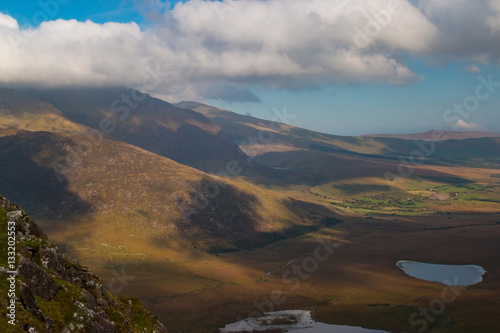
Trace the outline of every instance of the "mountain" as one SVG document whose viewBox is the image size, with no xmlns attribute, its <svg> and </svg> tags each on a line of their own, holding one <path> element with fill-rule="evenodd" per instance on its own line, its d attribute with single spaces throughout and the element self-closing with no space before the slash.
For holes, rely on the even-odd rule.
<svg viewBox="0 0 500 333">
<path fill-rule="evenodd" d="M 174 249 L 179 251 L 194 246 L 203 250 L 236 249 L 265 243 L 295 228 L 311 226 L 316 223 L 309 216 L 311 211 L 321 211 L 325 216 L 332 215 L 326 209 L 248 184 L 220 177 L 216 177 L 123 142 L 103 138 L 99 139 L 76 135 L 41 132 L 18 131 L 0 138 L 0 174 L 9 176 L 0 178 L 0 188 L 3 193 L 24 206 L 29 213 L 36 217 L 48 232 L 66 236 L 68 242 L 85 239 L 94 244 L 108 243 L 112 240 L 127 239 L 130 243 L 129 247 L 143 253 L 145 248 L 154 255 L 164 256 L 163 250 Z"/>
<path fill-rule="evenodd" d="M 78 117 L 72 117 L 46 102 L 35 101 L 50 106 L 51 114 L 59 114 L 64 121 L 82 126 L 84 131 L 60 131 L 49 128 L 13 127 L 0 133 L 0 192 L 24 207 L 63 252 L 69 253 L 94 271 L 106 282 L 115 278 L 112 267 L 126 268 L 135 279 L 124 292 L 136 295 L 151 309 L 156 309 L 151 297 L 170 294 L 161 289 L 166 280 L 174 282 L 173 292 L 177 293 L 175 282 L 181 287 L 180 292 L 194 288 L 211 288 L 215 280 L 208 277 L 201 278 L 177 263 L 202 261 L 208 257 L 213 263 L 231 252 L 243 249 L 259 248 L 273 242 L 315 231 L 323 227 L 341 223 L 336 214 L 323 205 L 304 200 L 294 193 L 282 193 L 244 182 L 239 175 L 245 173 L 248 164 L 233 163 L 217 177 L 150 151 L 120 140 L 111 133 L 100 134 L 79 123 Z M 31 116 L 37 108 L 26 109 L 21 103 L 27 95 L 6 109 L 26 111 Z M 170 325 L 169 320 L 178 324 L 180 318 L 169 316 L 168 310 L 156 312 Z M 192 111 L 178 109 L 179 113 L 196 114 Z M 16 116 L 21 112 L 9 111 Z M 220 132 L 220 137 L 230 140 Z M 138 290 L 146 292 L 139 295 Z"/>
<path fill-rule="evenodd" d="M 237 145 L 225 136 L 218 126 L 199 113 L 178 108 L 168 103 L 132 89 L 114 87 L 116 88 L 67 88 L 36 90 L 25 90 L 23 93 L 45 102 L 49 103 L 62 112 L 65 117 L 71 121 L 103 132 L 119 140 L 187 165 L 209 172 L 222 170 L 229 161 L 244 161 L 246 157 L 239 149 Z"/>
<path fill-rule="evenodd" d="M 45 90 L 43 97 L 56 101 L 66 112 L 61 111 L 50 104 L 13 90 L 5 90 L 0 99 L 4 114 L 9 114 L 16 119 L 26 115 L 26 122 L 16 122 L 0 134 L 0 174 L 9 176 L 0 178 L 0 190 L 21 205 L 51 233 L 56 230 L 71 242 L 88 229 L 87 237 L 92 243 L 107 242 L 112 238 L 127 237 L 138 250 L 151 243 L 150 250 L 161 256 L 162 249 L 175 249 L 196 247 L 204 251 L 245 248 L 258 245 L 318 224 L 312 212 L 319 211 L 327 217 L 332 214 L 324 208 L 240 181 L 240 175 L 269 170 L 242 159 L 237 145 L 225 136 L 218 127 L 197 112 L 177 108 L 165 102 L 143 95 L 144 100 L 120 123 L 120 114 L 113 118 L 117 128 L 106 135 L 85 125 L 96 126 L 99 118 L 109 114 L 105 108 L 109 99 L 132 91 L 115 88 L 109 89 Z M 168 150 L 181 160 L 190 159 L 193 164 L 215 162 L 225 166 L 216 177 L 177 162 L 158 153 L 150 144 L 155 144 L 162 153 Z M 56 120 L 50 126 L 36 125 L 39 116 Z M 126 142 L 138 140 L 151 149 L 142 149 Z M 109 232 L 113 228 L 120 229 L 116 236 Z"/>
<path fill-rule="evenodd" d="M 399 164 L 401 159 L 407 159 L 416 154 L 418 162 L 438 165 L 479 167 L 488 168 L 500 168 L 500 137 L 466 138 L 460 141 L 450 139 L 445 135 L 449 132 L 437 132 L 437 140 L 433 143 L 425 143 L 419 141 L 393 137 L 379 137 L 361 136 L 355 137 L 330 135 L 296 127 L 279 122 L 279 114 L 275 121 L 264 120 L 216 108 L 196 102 L 180 102 L 177 106 L 190 109 L 201 113 L 221 127 L 225 134 L 239 145 L 242 150 L 250 156 L 255 157 L 255 161 L 268 166 L 295 168 L 308 165 L 314 168 L 314 164 L 320 164 L 326 167 L 325 161 L 320 157 L 327 158 L 321 152 L 336 156 L 336 160 L 369 159 L 380 159 Z M 248 140 L 248 138 L 260 138 L 265 138 L 265 140 Z M 451 137 L 457 136 L 456 132 L 450 132 Z M 388 162 L 380 161 L 378 163 L 386 164 Z M 304 165 L 305 160 L 310 161 Z M 294 162 L 293 166 L 290 161 Z"/>
<path fill-rule="evenodd" d="M 109 333 L 116 332 L 168 332 L 163 325 L 135 299 L 119 297 L 104 289 L 98 277 L 71 257 L 62 253 L 58 248 L 48 241 L 47 237 L 35 222 L 19 207 L 0 195 L 1 254 L 0 275 L 2 279 L 0 286 L 0 330 L 4 332 L 71 332 L 75 331 L 92 333 L 97 332 Z M 12 225 L 15 238 L 16 274 L 8 273 L 15 268 L 7 265 L 7 227 Z M 13 285 L 18 298 L 15 304 L 15 318 L 8 316 L 12 313 L 7 308 L 11 299 L 8 295 Z"/>
<path fill-rule="evenodd" d="M 278 115 L 274 121 L 266 120 L 244 115 L 195 102 L 182 102 L 174 105 L 184 108 L 193 110 L 202 114 L 219 126 L 225 134 L 239 145 L 241 149 L 251 156 L 261 155 L 267 152 L 274 151 L 281 151 L 308 150 L 315 146 L 335 149 L 341 152 L 354 152 L 370 154 L 380 153 L 384 146 L 379 143 L 374 139 L 366 139 L 355 137 L 349 137 L 330 135 L 317 132 L 289 125 L 282 122 L 283 116 Z"/>
<path fill-rule="evenodd" d="M 493 137 L 500 137 L 500 133 L 486 132 L 462 132 L 456 131 L 434 130 L 421 133 L 407 134 L 379 134 L 363 135 L 363 137 L 376 137 L 395 138 L 407 140 L 417 140 L 434 141 L 433 137 L 436 131 L 440 132 L 440 136 L 441 135 L 445 136 L 448 140 L 456 140 L 475 139 Z"/>
<path fill-rule="evenodd" d="M 62 112 L 48 103 L 36 99 L 12 89 L 0 89 L 0 136 L 9 130 L 16 129 L 20 129 L 30 131 L 44 131 L 62 133 L 78 133 L 82 134 L 89 130 L 87 127 L 69 120 Z"/>
</svg>

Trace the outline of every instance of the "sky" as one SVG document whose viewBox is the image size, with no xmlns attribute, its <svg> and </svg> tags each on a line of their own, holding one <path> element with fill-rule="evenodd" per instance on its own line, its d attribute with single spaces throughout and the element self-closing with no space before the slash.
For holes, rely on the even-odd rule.
<svg viewBox="0 0 500 333">
<path fill-rule="evenodd" d="M 114 86 L 119 85 L 141 90 L 169 102 L 192 100 L 265 119 L 272 119 L 277 110 L 291 115 L 289 124 L 322 132 L 341 135 L 356 135 L 378 133 L 413 133 L 439 128 L 451 130 L 500 132 L 500 0 L 229 0 L 219 1 L 197 0 L 174 1 L 150 0 L 142 1 L 74 0 L 0 1 L 0 87 Z"/>
</svg>

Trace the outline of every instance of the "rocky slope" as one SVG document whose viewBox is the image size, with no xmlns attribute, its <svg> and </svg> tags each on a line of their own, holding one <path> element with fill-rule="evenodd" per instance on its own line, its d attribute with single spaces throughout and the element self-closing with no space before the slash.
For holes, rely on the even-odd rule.
<svg viewBox="0 0 500 333">
<path fill-rule="evenodd" d="M 74 259 L 60 252 L 58 248 L 51 244 L 44 233 L 30 217 L 19 207 L 0 195 L 1 250 L 0 255 L 0 331 L 7 332 L 167 332 L 162 324 L 135 299 L 128 299 L 116 296 L 104 289 L 98 278 Z M 8 288 L 7 277 L 11 276 L 7 271 L 7 222 L 15 222 L 17 275 L 16 279 L 16 320 L 14 326 L 8 323 L 6 310 L 8 303 Z"/>
</svg>

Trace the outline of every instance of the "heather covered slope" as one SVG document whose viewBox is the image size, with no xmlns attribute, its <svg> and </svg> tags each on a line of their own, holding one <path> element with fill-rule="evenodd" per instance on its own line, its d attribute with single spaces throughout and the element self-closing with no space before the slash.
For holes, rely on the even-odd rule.
<svg viewBox="0 0 500 333">
<path fill-rule="evenodd" d="M 84 133 L 88 131 L 88 128 L 67 119 L 63 113 L 48 103 L 38 100 L 20 92 L 12 89 L 0 89 L 0 135 L 3 135 L 7 130 L 18 129 L 29 131 L 44 131 L 60 133 Z"/>
<path fill-rule="evenodd" d="M 61 238 L 55 238 L 58 242 L 87 241 L 95 244 L 110 243 L 114 240 L 128 241 L 130 248 L 142 253 L 146 252 L 153 256 L 165 256 L 164 250 L 181 251 L 194 246 L 203 250 L 234 249 L 262 244 L 321 222 L 312 217 L 315 211 L 327 216 L 332 214 L 324 208 L 289 198 L 285 195 L 262 189 L 252 185 L 212 176 L 131 145 L 113 140 L 40 132 L 21 131 L 0 138 L 0 173 L 10 176 L 0 178 L 0 190 L 11 198 L 25 207 L 28 212 L 39 219 L 49 234 L 57 233 Z"/>
<path fill-rule="evenodd" d="M 58 248 L 51 244 L 44 233 L 22 209 L 0 195 L 0 218 L 1 232 L 0 277 L 2 277 L 0 284 L 0 332 L 67 332 L 74 331 L 91 333 L 96 332 L 108 333 L 117 332 L 167 332 L 163 325 L 149 312 L 144 309 L 137 299 L 129 299 L 117 296 L 104 289 L 99 279 L 86 268 L 82 266 L 74 259 L 60 252 Z M 16 262 L 18 274 L 16 278 L 16 316 L 15 325 L 9 324 L 7 314 L 7 296 L 9 287 L 6 278 L 10 276 L 7 272 L 7 222 L 14 222 L 16 239 Z"/>
<path fill-rule="evenodd" d="M 236 113 L 226 110 L 216 108 L 196 102 L 182 102 L 175 105 L 181 107 L 199 112 L 221 127 L 225 134 L 240 145 L 241 149 L 251 156 L 260 155 L 267 152 L 275 151 L 307 150 L 311 149 L 311 145 L 323 146 L 345 152 L 375 153 L 380 152 L 383 147 L 374 140 L 362 140 L 358 138 L 337 136 L 324 134 L 292 126 L 288 124 L 282 123 L 283 119 L 276 117 L 275 121 L 265 120 Z M 272 139 L 252 142 L 247 139 L 250 137 L 257 138 L 260 132 L 262 137 Z"/>
<path fill-rule="evenodd" d="M 404 138 L 396 137 L 380 137 L 364 136 L 358 137 L 330 135 L 316 132 L 281 123 L 279 118 L 274 122 L 243 115 L 194 102 L 182 102 L 175 105 L 199 112 L 221 127 L 225 134 L 239 144 L 241 149 L 251 156 L 258 156 L 255 160 L 265 165 L 272 166 L 268 161 L 280 159 L 280 155 L 292 155 L 296 157 L 302 153 L 319 152 L 347 155 L 364 158 L 375 158 L 395 161 L 399 164 L 399 157 L 407 158 L 413 153 L 418 152 L 416 156 L 422 163 L 437 165 L 460 166 L 492 168 L 500 168 L 500 138 L 492 136 L 480 137 L 472 135 L 461 140 L 453 140 L 458 136 L 453 132 L 439 131 L 435 133 L 435 144 L 432 149 L 422 148 L 422 141 L 428 140 L 428 135 L 419 139 L 411 137 Z M 273 139 L 270 140 L 249 142 L 248 137 L 256 138 L 260 136 Z M 270 157 L 262 158 L 266 153 L 273 153 Z M 322 164 L 320 158 L 317 164 Z"/>
<path fill-rule="evenodd" d="M 212 171 L 216 172 L 224 167 L 229 161 L 236 160 L 241 161 L 245 160 L 245 155 L 239 151 L 238 146 L 224 135 L 218 126 L 199 113 L 178 108 L 168 103 L 132 89 L 122 88 L 63 88 L 59 89 L 35 90 L 27 90 L 26 93 L 36 98 L 52 104 L 64 114 L 68 119 L 91 128 L 100 130 L 122 141 L 174 160 L 180 163 L 201 169 L 208 172 Z"/>
</svg>

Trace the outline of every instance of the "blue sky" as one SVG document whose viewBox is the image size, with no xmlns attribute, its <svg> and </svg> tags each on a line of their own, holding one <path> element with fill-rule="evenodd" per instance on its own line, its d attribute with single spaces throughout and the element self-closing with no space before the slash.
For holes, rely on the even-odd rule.
<svg viewBox="0 0 500 333">
<path fill-rule="evenodd" d="M 38 25 L 41 17 L 42 18 L 46 15 L 50 20 L 59 19 L 75 19 L 81 21 L 90 20 L 97 23 L 104 23 L 109 21 L 126 23 L 127 22 L 136 22 L 142 24 L 148 24 L 148 20 L 144 17 L 144 13 L 142 9 L 151 8 L 148 4 L 153 4 L 158 2 L 149 1 L 121 0 L 120 1 L 100 0 L 73 0 L 10 1 L 1 0 L 0 4 L 2 12 L 10 15 L 18 20 L 18 22 L 26 22 L 30 25 Z M 170 8 L 180 1 L 162 1 L 163 6 Z"/>
<path fill-rule="evenodd" d="M 497 66 L 481 66 L 484 72 L 480 74 L 466 72 L 463 63 L 450 62 L 445 66 L 426 66 L 422 64 L 415 66 L 417 72 L 424 76 L 425 80 L 407 85 L 372 84 L 327 86 L 315 91 L 289 91 L 285 90 L 273 91 L 255 88 L 264 103 L 239 103 L 216 100 L 209 100 L 209 104 L 261 118 L 270 119 L 274 116 L 272 108 L 286 108 L 290 114 L 296 115 L 291 124 L 331 134 L 346 135 L 361 135 L 369 133 L 413 133 L 422 132 L 437 128 L 452 130 L 466 130 L 447 127 L 443 115 L 447 109 L 451 108 L 457 103 L 462 103 L 467 96 L 473 94 L 479 83 L 478 77 L 492 74 L 496 81 L 500 81 L 500 72 Z M 465 121 L 483 126 L 489 131 L 500 132 L 500 90 L 479 106 Z"/>
<path fill-rule="evenodd" d="M 28 28 L 40 31 L 11 53 L 36 53 L 45 48 L 46 61 L 37 65 L 28 57 L 19 59 L 6 52 L 3 70 L 9 75 L 1 85 L 16 84 L 40 85 L 49 80 L 51 85 L 74 84 L 93 84 L 108 85 L 122 83 L 133 87 L 142 85 L 146 71 L 139 65 L 147 60 L 165 66 L 169 76 L 148 93 L 172 102 L 188 99 L 196 100 L 237 112 L 267 119 L 274 117 L 272 110 L 286 108 L 288 113 L 296 116 L 290 124 L 323 132 L 344 135 L 379 133 L 420 132 L 436 128 L 500 131 L 500 87 L 493 92 L 472 111 L 454 118 L 457 123 L 447 123 L 443 118 L 446 110 L 474 95 L 481 76 L 500 82 L 499 58 L 500 8 L 493 0 L 465 1 L 460 6 L 443 0 L 438 8 L 431 0 L 408 1 L 400 0 L 406 10 L 401 14 L 395 12 L 388 24 L 371 39 L 368 47 L 358 48 L 355 32 L 378 20 L 366 14 L 361 0 L 356 8 L 349 0 L 330 1 L 314 0 L 306 4 L 301 0 L 233 1 L 215 3 L 208 1 L 161 1 L 51 0 L 14 2 L 1 0 L 0 7 L 5 26 L 19 34 Z M 387 2 L 365 0 L 369 13 L 387 13 Z M 353 59 L 346 59 L 337 54 L 341 48 L 358 50 Z M 39 21 L 53 21 L 57 19 L 66 20 L 59 24 L 51 23 L 42 29 Z M 71 54 L 76 39 L 84 53 Z M 482 17 L 486 23 L 465 20 L 469 16 Z M 24 64 L 34 76 L 30 78 L 21 72 Z M 325 16 L 325 5 L 331 4 L 331 11 Z M 82 63 L 93 69 L 82 72 Z M 80 21 L 78 25 L 70 24 L 71 18 Z M 98 25 L 83 24 L 87 19 Z M 308 34 L 300 35 L 305 29 L 312 29 Z M 117 22 L 121 25 L 111 26 L 107 22 Z M 325 27 L 336 28 L 325 33 Z M 67 36 L 72 28 L 75 36 Z M 18 28 L 10 21 L 17 20 Z"/>
</svg>

